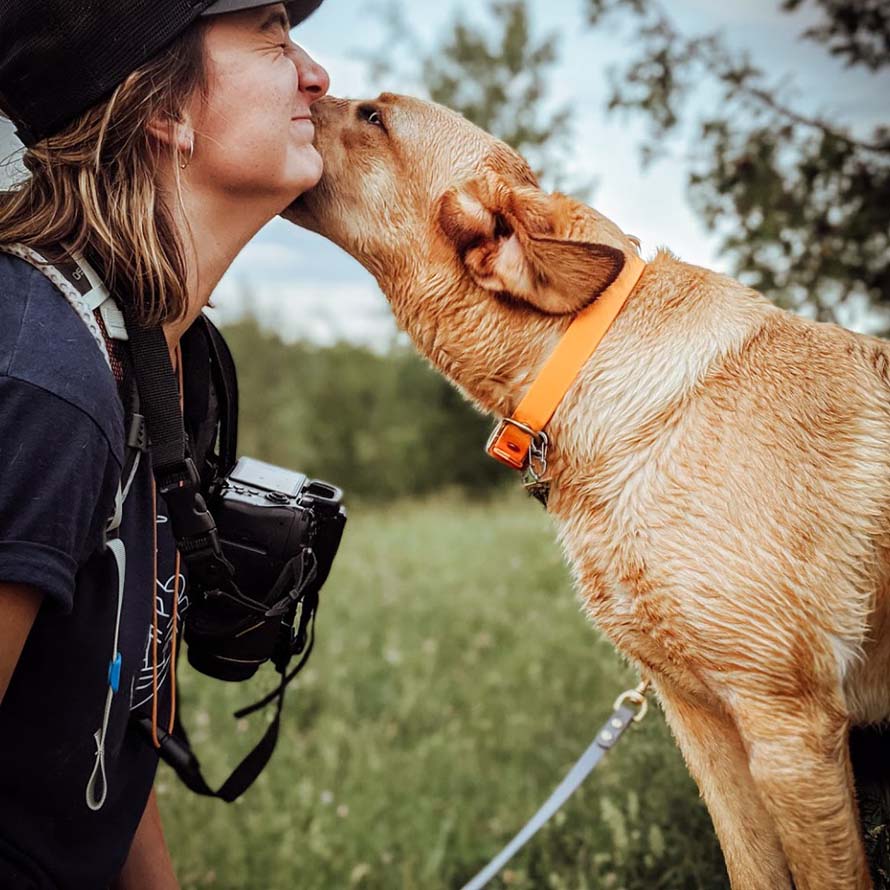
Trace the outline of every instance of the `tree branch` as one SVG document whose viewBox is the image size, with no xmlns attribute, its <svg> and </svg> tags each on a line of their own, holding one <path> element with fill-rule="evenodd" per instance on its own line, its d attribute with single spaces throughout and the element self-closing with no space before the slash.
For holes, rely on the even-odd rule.
<svg viewBox="0 0 890 890">
<path fill-rule="evenodd" d="M 832 127 L 820 119 L 808 117 L 797 112 L 780 103 L 765 90 L 745 83 L 739 83 L 738 89 L 757 99 L 778 113 L 784 116 L 791 121 L 809 127 L 819 129 L 828 135 L 838 140 L 866 151 L 881 153 L 890 153 L 890 138 L 877 142 L 868 142 L 860 140 Z M 721 79 L 728 80 L 722 75 L 718 75 Z"/>
</svg>

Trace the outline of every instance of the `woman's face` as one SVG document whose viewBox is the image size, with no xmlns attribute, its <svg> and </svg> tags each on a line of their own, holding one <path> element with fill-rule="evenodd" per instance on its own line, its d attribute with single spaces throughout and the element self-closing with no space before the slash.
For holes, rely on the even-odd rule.
<svg viewBox="0 0 890 890">
<path fill-rule="evenodd" d="M 322 160 L 313 145 L 314 126 L 310 118 L 310 105 L 326 93 L 330 82 L 326 71 L 289 39 L 289 25 L 284 5 L 279 3 L 210 18 L 205 37 L 208 95 L 193 117 L 195 137 L 189 180 L 196 186 L 224 192 L 227 197 L 263 202 L 280 200 L 282 208 L 317 182 L 322 174 Z"/>
</svg>

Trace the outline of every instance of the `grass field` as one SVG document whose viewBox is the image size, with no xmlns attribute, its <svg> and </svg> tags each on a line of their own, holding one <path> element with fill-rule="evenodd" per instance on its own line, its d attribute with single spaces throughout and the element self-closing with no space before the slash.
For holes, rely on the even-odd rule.
<svg viewBox="0 0 890 890">
<path fill-rule="evenodd" d="M 591 740 L 618 693 L 636 683 L 636 678 L 579 612 L 548 518 L 536 503 L 518 494 L 483 505 L 445 499 L 353 510 L 337 564 L 322 595 L 316 649 L 308 666 L 290 688 L 278 750 L 256 786 L 234 805 L 198 798 L 183 788 L 165 765 L 159 774 L 158 787 L 167 835 L 183 888 L 216 887 L 243 890 L 455 890 L 490 859 L 538 807 Z M 711 824 L 657 709 L 652 710 L 492 887 L 639 890 L 718 890 L 729 887 Z M 219 783 L 263 730 L 262 713 L 236 723 L 230 713 L 274 684 L 269 667 L 248 684 L 222 684 L 183 670 L 183 696 L 187 725 L 212 783 Z"/>
</svg>

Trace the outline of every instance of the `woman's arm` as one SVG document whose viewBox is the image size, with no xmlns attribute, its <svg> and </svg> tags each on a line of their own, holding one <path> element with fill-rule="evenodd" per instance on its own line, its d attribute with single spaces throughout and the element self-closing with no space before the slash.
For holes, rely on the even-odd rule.
<svg viewBox="0 0 890 890">
<path fill-rule="evenodd" d="M 179 890 L 164 837 L 155 794 L 152 790 L 133 840 L 125 865 L 115 885 L 115 890 Z M 0 707 L 14 671 L 43 599 L 42 592 L 31 586 L 0 581 Z"/>
<path fill-rule="evenodd" d="M 0 581 L 0 705 L 3 700 L 26 640 L 43 600 L 43 593 L 30 585 L 8 583 Z"/>
<path fill-rule="evenodd" d="M 152 789 L 141 820 L 134 837 L 125 865 L 113 886 L 113 890 L 179 890 L 179 885 L 174 872 L 172 862 L 164 838 L 160 814 L 154 789 Z"/>
</svg>

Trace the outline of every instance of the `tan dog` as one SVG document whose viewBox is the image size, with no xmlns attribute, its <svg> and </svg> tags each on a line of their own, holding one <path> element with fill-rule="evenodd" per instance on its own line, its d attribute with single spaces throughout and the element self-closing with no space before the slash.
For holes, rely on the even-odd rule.
<svg viewBox="0 0 890 890">
<path fill-rule="evenodd" d="M 712 815 L 735 890 L 781 890 L 840 890 L 871 887 L 859 831 L 847 741 L 848 725 L 882 720 L 890 714 L 888 586 L 890 567 L 890 344 L 786 313 L 738 282 L 659 252 L 648 266 L 626 305 L 550 423 L 552 487 L 549 506 L 589 615 L 618 648 L 652 678 L 671 727 Z M 371 270 L 418 349 L 483 410 L 508 416 L 573 317 L 613 280 L 635 245 L 615 224 L 571 198 L 542 192 L 523 158 L 452 111 L 416 100 L 385 93 L 372 102 L 320 101 L 313 106 L 326 171 L 320 184 L 289 211 L 287 217 L 332 239 Z"/>
</svg>

